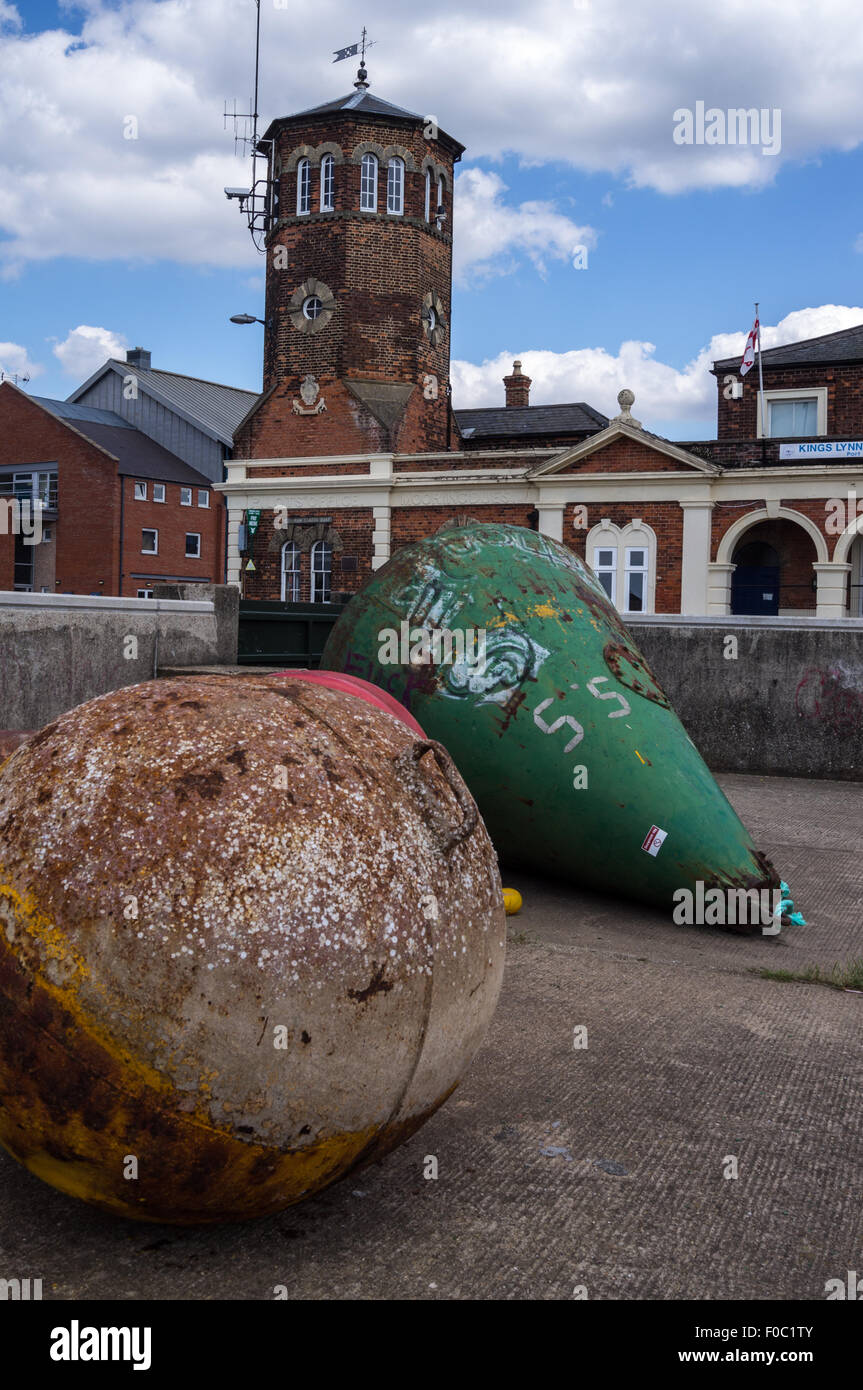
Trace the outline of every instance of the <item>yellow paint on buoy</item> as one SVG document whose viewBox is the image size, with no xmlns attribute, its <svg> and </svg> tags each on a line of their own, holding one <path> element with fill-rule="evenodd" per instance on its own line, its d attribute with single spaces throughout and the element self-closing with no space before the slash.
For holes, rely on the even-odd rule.
<svg viewBox="0 0 863 1390">
<path fill-rule="evenodd" d="M 514 915 L 518 913 L 522 906 L 522 898 L 520 894 L 517 890 L 510 888 L 503 888 L 503 896 L 505 911 L 507 915 Z"/>
</svg>

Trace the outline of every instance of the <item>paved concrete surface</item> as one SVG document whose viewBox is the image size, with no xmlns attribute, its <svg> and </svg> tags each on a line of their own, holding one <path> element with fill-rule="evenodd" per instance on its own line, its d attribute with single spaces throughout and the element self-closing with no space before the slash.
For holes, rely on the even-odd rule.
<svg viewBox="0 0 863 1390">
<path fill-rule="evenodd" d="M 504 992 L 489 1037 L 460 1089 L 414 1139 L 389 1159 L 276 1218 L 242 1226 L 189 1230 L 118 1221 L 57 1194 L 0 1154 L 0 1277 L 43 1277 L 45 1298 L 262 1299 L 283 1283 L 291 1299 L 568 1299 L 581 1284 L 591 1299 L 823 1299 L 825 1280 L 863 1269 L 862 996 L 808 983 L 777 983 L 752 973 L 759 967 L 797 971 L 863 956 L 863 785 L 733 776 L 720 779 L 739 812 L 788 880 L 810 925 L 770 938 L 741 938 L 705 928 L 680 928 L 648 911 L 547 882 L 504 875 L 524 893 L 525 907 L 514 919 Z M 573 1028 L 588 1027 L 588 1049 L 573 1049 Z M 438 1180 L 422 1177 L 426 1154 L 438 1159 Z M 738 1157 L 739 1178 L 722 1177 L 728 1155 Z"/>
</svg>

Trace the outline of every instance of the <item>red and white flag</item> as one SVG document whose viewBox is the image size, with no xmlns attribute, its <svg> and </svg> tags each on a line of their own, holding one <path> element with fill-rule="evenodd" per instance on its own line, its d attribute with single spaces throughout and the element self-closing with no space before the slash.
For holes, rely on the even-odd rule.
<svg viewBox="0 0 863 1390">
<path fill-rule="evenodd" d="M 739 371 L 741 377 L 745 375 L 754 364 L 756 348 L 758 343 L 760 328 L 757 316 L 754 325 L 748 336 L 746 343 L 744 352 Z"/>
</svg>

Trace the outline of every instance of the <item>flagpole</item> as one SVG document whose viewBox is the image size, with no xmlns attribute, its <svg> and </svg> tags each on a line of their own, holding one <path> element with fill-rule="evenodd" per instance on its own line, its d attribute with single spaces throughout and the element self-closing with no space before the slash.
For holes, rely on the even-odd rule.
<svg viewBox="0 0 863 1390">
<path fill-rule="evenodd" d="M 761 353 L 761 338 L 759 312 L 759 305 L 757 301 L 755 304 L 755 318 L 757 326 L 757 339 L 759 374 L 759 390 L 761 409 L 761 429 L 762 439 L 766 438 L 765 406 L 763 384 L 762 362 Z"/>
</svg>

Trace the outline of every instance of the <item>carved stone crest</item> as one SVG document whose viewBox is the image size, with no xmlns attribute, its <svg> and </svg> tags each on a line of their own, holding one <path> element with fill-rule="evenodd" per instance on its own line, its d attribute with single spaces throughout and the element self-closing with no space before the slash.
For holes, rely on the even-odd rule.
<svg viewBox="0 0 863 1390">
<path fill-rule="evenodd" d="M 293 402 L 293 412 L 302 415 L 311 415 L 318 414 L 327 408 L 324 397 L 318 398 L 320 390 L 316 377 L 308 373 L 304 378 L 299 389 L 301 399 L 294 397 Z"/>
</svg>

